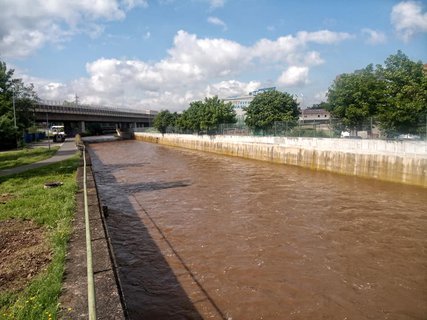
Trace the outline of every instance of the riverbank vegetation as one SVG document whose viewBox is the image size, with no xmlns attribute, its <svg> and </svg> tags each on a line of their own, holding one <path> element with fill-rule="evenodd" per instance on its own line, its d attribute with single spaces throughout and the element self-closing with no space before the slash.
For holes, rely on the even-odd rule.
<svg viewBox="0 0 427 320">
<path fill-rule="evenodd" d="M 72 230 L 71 221 L 75 211 L 76 171 L 79 161 L 78 154 L 71 159 L 19 174 L 0 178 L 0 255 L 1 259 L 0 270 L 0 319 L 56 319 L 58 307 L 58 300 L 61 288 L 68 240 Z M 57 188 L 44 188 L 45 183 L 54 181 L 61 182 Z"/>
<path fill-rule="evenodd" d="M 164 110 L 159 113 L 154 120 L 153 126 L 161 133 L 165 133 L 168 127 L 172 127 L 183 132 L 202 132 L 207 133 L 212 130 L 216 130 L 221 123 L 234 123 L 237 121 L 235 112 L 231 103 L 226 103 L 218 98 L 217 96 L 210 98 L 205 98 L 205 100 L 195 101 L 191 103 L 189 108 L 185 110 L 180 114 L 176 113 L 171 113 L 167 110 Z"/>
<path fill-rule="evenodd" d="M 34 114 L 32 111 L 34 106 L 38 99 L 37 95 L 32 84 L 27 85 L 20 79 L 14 77 L 14 69 L 8 69 L 5 62 L 0 61 L 0 149 L 8 150 L 9 149 L 15 148 L 22 143 L 22 132 L 26 130 L 34 125 Z"/>
<path fill-rule="evenodd" d="M 394 55 L 390 55 L 385 61 L 384 65 L 378 65 L 374 67 L 372 63 L 363 69 L 337 76 L 327 94 L 327 102 L 325 106 L 335 118 L 340 119 L 349 130 L 362 130 L 364 123 L 373 118 L 385 135 L 391 137 L 397 133 L 416 134 L 425 134 L 427 118 L 427 70 L 421 61 L 417 62 L 410 60 L 403 52 L 399 51 Z"/>
</svg>

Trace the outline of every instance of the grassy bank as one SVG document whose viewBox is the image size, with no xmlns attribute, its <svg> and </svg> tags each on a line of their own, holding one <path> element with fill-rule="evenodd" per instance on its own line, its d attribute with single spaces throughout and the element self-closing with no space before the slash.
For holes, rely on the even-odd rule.
<svg viewBox="0 0 427 320">
<path fill-rule="evenodd" d="M 0 204 L 0 222 L 12 219 L 31 220 L 40 226 L 46 236 L 46 242 L 50 255 L 49 260 L 43 270 L 29 280 L 24 287 L 17 290 L 3 290 L 0 294 L 0 319 L 55 319 L 58 307 L 58 299 L 60 292 L 64 267 L 67 241 L 71 233 L 71 223 L 75 208 L 75 194 L 77 190 L 76 179 L 76 171 L 79 161 L 78 154 L 71 159 L 44 167 L 19 174 L 0 178 L 0 195 L 8 199 Z M 64 184 L 60 187 L 44 189 L 44 183 L 58 180 Z"/>
<path fill-rule="evenodd" d="M 0 170 L 2 170 L 24 165 L 43 160 L 48 158 L 54 155 L 60 147 L 43 148 L 41 147 L 39 148 L 35 148 L 31 149 L 27 148 L 22 150 L 18 150 L 10 151 L 0 152 Z"/>
</svg>

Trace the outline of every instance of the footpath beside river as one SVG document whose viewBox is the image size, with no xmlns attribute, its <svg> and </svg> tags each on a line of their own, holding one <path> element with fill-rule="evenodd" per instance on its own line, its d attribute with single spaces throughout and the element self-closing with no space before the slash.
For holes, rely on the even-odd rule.
<svg viewBox="0 0 427 320">
<path fill-rule="evenodd" d="M 427 187 L 427 141 L 404 141 L 335 139 L 311 138 L 271 137 L 236 136 L 221 136 L 169 134 L 135 133 L 135 140 L 151 142 L 166 145 L 216 153 L 283 164 L 293 165 L 317 170 L 333 172 L 342 174 Z"/>
</svg>

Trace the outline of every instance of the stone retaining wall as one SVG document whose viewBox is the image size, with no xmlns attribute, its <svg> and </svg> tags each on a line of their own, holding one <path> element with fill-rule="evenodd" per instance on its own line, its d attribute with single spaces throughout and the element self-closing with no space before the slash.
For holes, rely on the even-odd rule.
<svg viewBox="0 0 427 320">
<path fill-rule="evenodd" d="M 322 170 L 344 174 L 427 187 L 427 143 L 423 141 L 398 141 L 304 138 L 268 137 L 234 136 L 206 136 L 169 134 L 135 133 L 136 140 L 221 154 L 309 168 L 315 170 Z"/>
</svg>

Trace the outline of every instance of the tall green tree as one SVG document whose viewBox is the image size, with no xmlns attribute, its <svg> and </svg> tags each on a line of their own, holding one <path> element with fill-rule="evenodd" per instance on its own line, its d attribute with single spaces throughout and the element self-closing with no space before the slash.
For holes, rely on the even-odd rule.
<svg viewBox="0 0 427 320">
<path fill-rule="evenodd" d="M 216 129 L 219 124 L 228 123 L 234 123 L 237 121 L 235 112 L 233 108 L 232 103 L 225 103 L 216 96 L 209 98 L 205 98 L 203 105 L 203 111 L 201 115 L 201 119 L 200 128 L 203 130 L 209 130 Z"/>
<path fill-rule="evenodd" d="M 21 79 L 17 79 L 13 77 L 14 73 L 14 69 L 8 69 L 5 62 L 0 61 L 0 142 L 5 145 L 15 141 L 18 134 L 33 124 L 34 118 L 34 107 L 37 97 L 32 84 L 26 86 Z M 15 104 L 15 113 L 14 111 L 13 104 Z"/>
<path fill-rule="evenodd" d="M 246 114 L 245 123 L 251 128 L 256 130 L 263 129 L 268 129 L 272 128 L 275 122 L 293 122 L 297 121 L 300 112 L 298 108 L 298 103 L 294 97 L 287 93 L 283 93 L 274 89 L 273 91 L 268 91 L 257 95 L 251 102 L 248 107 L 245 107 Z"/>
<path fill-rule="evenodd" d="M 385 82 L 379 78 L 371 63 L 365 69 L 359 70 L 349 74 L 343 74 L 337 77 L 329 89 L 327 94 L 328 100 L 327 106 L 333 117 L 339 118 L 348 129 L 357 131 L 363 129 L 364 124 L 368 123 L 369 118 L 377 114 L 377 109 L 385 104 L 385 98 L 384 94 L 385 86 Z"/>
<path fill-rule="evenodd" d="M 420 129 L 425 131 L 425 125 L 420 126 L 420 122 L 424 124 L 427 120 L 427 75 L 423 69 L 423 65 L 421 61 L 416 62 L 409 59 L 402 51 L 398 51 L 397 54 L 389 56 L 386 60 L 384 67 L 378 65 L 378 75 L 385 83 L 385 90 L 384 94 L 386 103 L 379 106 L 378 111 L 378 118 L 382 129 L 387 133 L 393 134 L 397 132 L 404 133 L 411 133 L 415 134 L 420 133 Z"/>
<path fill-rule="evenodd" d="M 411 61 L 401 50 L 394 55 L 390 55 L 386 60 L 384 66 L 378 64 L 375 70 L 371 63 L 365 69 L 356 71 L 350 74 L 339 75 L 328 91 L 328 109 L 334 117 L 339 118 L 348 129 L 355 130 L 360 130 L 370 117 L 374 117 L 382 130 L 387 136 L 392 136 L 398 133 L 425 133 L 425 124 L 427 120 L 427 76 L 422 63 Z"/>
<path fill-rule="evenodd" d="M 167 110 L 162 110 L 164 111 L 159 112 L 154 119 L 153 126 L 163 134 L 166 133 L 168 127 L 172 127 L 175 125 L 175 121 L 176 117 L 175 118 L 174 114 Z"/>
<path fill-rule="evenodd" d="M 13 92 L 12 83 L 14 70 L 8 70 L 5 62 L 0 62 L 0 138 L 1 142 L 6 143 L 6 141 L 13 141 L 17 133 L 17 128 L 14 127 L 14 117 L 12 103 L 13 96 Z"/>
<path fill-rule="evenodd" d="M 200 100 L 190 103 L 190 107 L 182 113 L 177 121 L 179 127 L 184 130 L 190 130 L 194 132 L 208 132 L 217 129 L 220 124 L 225 123 L 234 123 L 237 121 L 235 112 L 231 103 L 225 103 L 216 96 L 209 98 L 205 98 L 204 102 Z"/>
</svg>

